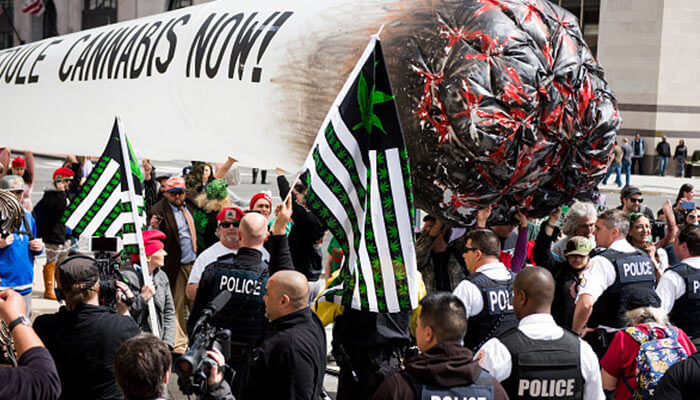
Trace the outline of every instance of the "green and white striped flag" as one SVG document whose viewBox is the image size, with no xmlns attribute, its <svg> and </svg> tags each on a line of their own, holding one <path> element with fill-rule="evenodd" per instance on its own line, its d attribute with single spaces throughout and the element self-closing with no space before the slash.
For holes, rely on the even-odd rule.
<svg viewBox="0 0 700 400">
<path fill-rule="evenodd" d="M 145 216 L 142 185 L 143 177 L 136 158 L 127 139 L 128 157 L 129 163 L 125 166 L 120 138 L 119 125 L 116 118 L 113 129 L 106 147 L 102 155 L 83 185 L 81 191 L 72 202 L 64 214 L 63 220 L 68 228 L 81 237 L 103 236 L 108 237 L 121 237 L 124 248 L 123 255 L 139 254 L 139 250 L 137 237 L 141 232 L 145 224 Z M 139 221 L 134 221 L 127 180 L 130 173 L 134 185 Z"/>
<path fill-rule="evenodd" d="M 417 273 L 414 236 L 414 213 L 412 187 L 408 157 L 391 86 L 378 37 L 374 35 L 327 115 L 302 170 L 308 172 L 307 185 L 308 189 L 307 206 L 324 221 L 343 248 L 345 259 L 338 276 L 320 297 L 324 300 L 361 310 L 397 312 L 416 308 L 418 304 L 417 291 Z"/>
</svg>

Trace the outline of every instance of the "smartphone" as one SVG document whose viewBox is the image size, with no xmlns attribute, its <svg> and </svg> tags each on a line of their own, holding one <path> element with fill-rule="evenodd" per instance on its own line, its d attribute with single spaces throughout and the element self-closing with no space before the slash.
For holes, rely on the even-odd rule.
<svg viewBox="0 0 700 400">
<path fill-rule="evenodd" d="M 682 203 L 681 201 L 680 208 L 683 209 L 688 210 L 692 210 L 696 208 L 696 206 L 695 202 L 689 201 L 683 201 Z"/>
</svg>

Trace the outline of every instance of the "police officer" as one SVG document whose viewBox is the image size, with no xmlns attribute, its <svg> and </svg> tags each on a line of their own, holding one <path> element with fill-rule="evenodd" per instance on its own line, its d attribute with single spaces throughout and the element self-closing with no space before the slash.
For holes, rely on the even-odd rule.
<svg viewBox="0 0 700 400">
<path fill-rule="evenodd" d="M 410 358 L 405 361 L 405 370 L 388 377 L 375 393 L 372 400 L 407 400 L 445 398 L 499 400 L 508 398 L 503 388 L 494 377 L 483 371 L 473 356 L 472 351 L 462 346 L 462 340 L 467 328 L 466 311 L 461 301 L 450 292 L 433 292 L 420 301 L 421 310 L 417 319 L 416 342 L 422 354 Z"/>
<path fill-rule="evenodd" d="M 674 247 L 677 257 L 682 260 L 680 264 L 666 270 L 661 277 L 656 291 L 661 299 L 663 309 L 669 316 L 672 323 L 682 329 L 689 336 L 696 347 L 700 346 L 700 226 L 688 225 L 682 229 L 678 237 L 678 241 Z"/>
<path fill-rule="evenodd" d="M 411 343 L 410 322 L 417 317 L 419 307 L 412 312 L 402 311 L 396 313 L 359 311 L 333 303 L 322 295 L 314 304 L 313 309 L 321 320 L 324 326 L 334 322 L 332 338 L 332 353 L 340 369 L 340 373 L 336 400 L 359 400 L 370 399 L 379 386 L 389 376 L 400 371 L 402 357 Z M 419 274 L 418 281 L 418 299 L 425 297 L 425 287 Z M 331 285 L 339 270 L 329 278 L 327 285 Z"/>
<path fill-rule="evenodd" d="M 315 311 L 324 325 L 334 322 L 332 338 L 332 353 L 340 369 L 338 383 L 337 400 L 361 400 L 370 399 L 380 384 L 390 375 L 399 371 L 401 367 L 401 356 L 411 342 L 409 326 L 412 315 L 408 310 L 394 313 L 360 311 L 319 300 L 315 305 Z"/>
<path fill-rule="evenodd" d="M 488 341 L 478 352 L 476 358 L 480 360 L 481 366 L 502 383 L 510 399 L 558 398 L 563 400 L 584 399 L 604 400 L 598 359 L 589 345 L 574 334 L 556 325 L 550 313 L 555 290 L 555 282 L 550 272 L 540 267 L 527 267 L 516 276 L 513 288 L 514 293 L 513 304 L 515 313 L 519 321 L 518 326 Z"/>
<path fill-rule="evenodd" d="M 291 214 L 291 206 L 288 202 L 277 207 L 277 217 L 273 226 L 272 236 L 268 238 L 267 221 L 265 217 L 257 213 L 246 214 L 241 220 L 239 228 L 240 247 L 236 255 L 228 255 L 221 257 L 207 267 L 202 275 L 191 314 L 188 321 L 188 334 L 191 336 L 204 307 L 222 291 L 227 290 L 232 293 L 232 299 L 212 319 L 213 326 L 230 329 L 231 333 L 231 356 L 227 363 L 236 373 L 231 390 L 236 395 L 247 364 L 248 355 L 253 346 L 262 336 L 267 325 L 263 296 L 268 277 L 278 270 L 291 268 L 292 264 L 286 237 L 284 230 Z M 270 264 L 262 260 L 262 247 L 266 240 L 270 241 Z"/>
<path fill-rule="evenodd" d="M 466 244 L 463 256 L 470 275 L 455 288 L 454 294 L 464 303 L 468 320 L 468 326 L 464 342 L 465 346 L 474 351 L 489 339 L 513 327 L 517 324 L 512 305 L 512 287 L 514 274 L 503 265 L 499 260 L 501 248 L 498 236 L 490 230 L 473 230 L 466 235 Z"/>
<path fill-rule="evenodd" d="M 625 238 L 629 230 L 629 220 L 621 210 L 606 210 L 598 216 L 595 226 L 596 244 L 607 249 L 591 259 L 591 268 L 584 273 L 576 302 L 572 328 L 589 342 L 598 356 L 602 357 L 615 332 L 608 328 L 619 329 L 626 325 L 626 321 L 624 305 L 627 294 L 634 288 L 639 287 L 653 288 L 655 283 L 655 270 L 650 258 L 645 252 L 632 246 Z M 594 329 L 586 328 L 586 324 L 592 328 L 600 328 L 607 331 L 596 334 L 589 333 Z"/>
</svg>

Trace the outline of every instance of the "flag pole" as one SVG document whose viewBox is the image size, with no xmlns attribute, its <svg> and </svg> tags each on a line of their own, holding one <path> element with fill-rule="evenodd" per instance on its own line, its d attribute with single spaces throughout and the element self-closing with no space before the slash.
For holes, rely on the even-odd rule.
<svg viewBox="0 0 700 400">
<path fill-rule="evenodd" d="M 282 203 L 285 204 L 291 195 L 295 185 L 299 182 L 299 179 L 301 175 L 301 172 L 297 172 L 296 176 L 294 180 L 290 186 L 290 188 L 286 196 L 283 200 Z"/>
<path fill-rule="evenodd" d="M 131 210 L 136 228 L 136 234 L 139 253 L 139 258 L 144 285 L 152 283 L 147 263 L 145 252 L 145 247 L 140 229 L 142 225 L 138 211 L 133 180 L 133 174 L 131 173 L 130 160 L 129 158 L 130 154 L 120 115 L 116 116 L 118 125 L 119 135 L 123 158 L 122 162 L 126 171 L 126 176 L 128 188 L 129 200 L 131 204 Z M 149 324 L 152 332 L 155 336 L 160 337 L 153 296 L 148 300 L 149 320 Z"/>
</svg>

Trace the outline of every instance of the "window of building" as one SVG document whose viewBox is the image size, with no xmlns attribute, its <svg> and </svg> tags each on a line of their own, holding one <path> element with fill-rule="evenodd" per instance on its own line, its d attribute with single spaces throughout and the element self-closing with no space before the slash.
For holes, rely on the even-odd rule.
<svg viewBox="0 0 700 400">
<path fill-rule="evenodd" d="M 117 0 L 84 0 L 82 15 L 82 29 L 87 29 L 106 25 L 117 22 Z"/>
<path fill-rule="evenodd" d="M 3 7 L 0 10 L 0 49 L 9 48 L 14 46 L 14 35 L 12 27 L 14 13 L 13 2 L 12 0 L 0 0 L 0 5 Z"/>
<path fill-rule="evenodd" d="M 111 8 L 117 9 L 117 0 L 85 0 L 85 9 L 91 10 Z"/>
<path fill-rule="evenodd" d="M 593 53 L 594 57 L 597 57 L 598 30 L 600 7 L 600 0 L 552 0 L 552 2 L 566 9 L 579 19 L 579 22 L 585 41 Z"/>
<path fill-rule="evenodd" d="M 194 5 L 193 4 L 193 0 L 169 0 L 169 3 L 168 10 L 173 10 L 186 7 Z"/>
</svg>

